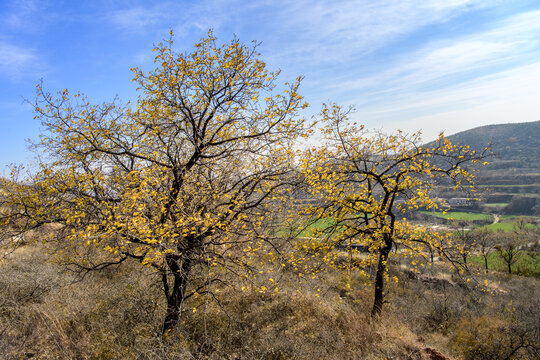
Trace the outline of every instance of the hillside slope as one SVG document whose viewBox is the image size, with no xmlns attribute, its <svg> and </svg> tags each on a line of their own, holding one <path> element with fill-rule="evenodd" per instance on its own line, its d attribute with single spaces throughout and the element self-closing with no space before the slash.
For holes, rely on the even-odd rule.
<svg viewBox="0 0 540 360">
<path fill-rule="evenodd" d="M 530 209 L 522 213 L 531 215 L 538 214 L 540 201 L 540 121 L 523 123 L 491 125 L 479 127 L 448 136 L 453 143 L 462 145 L 466 144 L 479 151 L 489 145 L 495 155 L 489 159 L 490 164 L 480 168 L 477 177 L 477 183 L 480 187 L 485 189 L 484 196 L 486 202 L 501 210 L 510 203 L 529 204 Z"/>
<path fill-rule="evenodd" d="M 494 162 L 512 160 L 540 160 L 540 121 L 533 122 L 506 124 L 489 125 L 475 128 L 448 136 L 449 139 L 458 144 L 467 144 L 478 150 L 483 148 L 491 143 L 492 150 L 497 156 Z"/>
</svg>

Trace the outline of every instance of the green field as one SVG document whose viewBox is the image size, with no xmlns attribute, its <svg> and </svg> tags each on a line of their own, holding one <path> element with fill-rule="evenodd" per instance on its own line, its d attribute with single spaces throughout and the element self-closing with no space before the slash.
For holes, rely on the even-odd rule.
<svg viewBox="0 0 540 360">
<path fill-rule="evenodd" d="M 536 277 L 540 277 L 540 253 L 522 251 L 520 254 L 516 263 L 512 267 L 512 273 L 519 275 Z M 503 272 L 507 272 L 507 264 L 502 260 L 497 252 L 489 253 L 488 260 L 488 269 Z M 475 256 L 468 259 L 468 260 L 482 268 L 484 268 L 484 258 L 480 256 Z"/>
<path fill-rule="evenodd" d="M 309 224 L 305 230 L 304 229 L 300 235 L 301 236 L 312 236 L 323 231 L 328 229 L 332 227 L 333 224 L 335 224 L 335 220 L 328 218 L 323 218 Z"/>
<path fill-rule="evenodd" d="M 514 226 L 515 222 L 501 222 L 494 224 L 490 224 L 483 227 L 484 228 L 495 231 L 499 230 L 506 231 L 510 231 L 514 230 Z M 532 230 L 538 228 L 538 225 L 534 224 L 526 224 L 526 228 Z"/>
<path fill-rule="evenodd" d="M 474 221 L 484 220 L 493 221 L 494 219 L 493 215 L 489 214 L 474 213 L 468 212 L 452 212 L 450 211 L 445 214 L 438 212 L 422 211 L 423 214 L 449 220 Z M 533 219 L 533 220 L 538 218 L 534 216 L 501 215 L 499 216 L 500 222 L 481 226 L 483 228 L 494 231 L 512 231 L 514 228 L 515 221 L 520 218 Z M 534 229 L 538 228 L 538 224 L 530 223 L 525 226 L 530 229 Z M 475 227 L 472 223 L 471 226 Z"/>
<path fill-rule="evenodd" d="M 482 228 L 487 229 L 493 231 L 510 231 L 514 229 L 514 223 L 512 222 L 498 222 L 500 223 L 491 224 L 483 226 Z"/>
<path fill-rule="evenodd" d="M 529 219 L 536 219 L 539 217 L 535 216 L 517 215 L 501 215 L 498 217 L 502 220 L 516 220 L 520 218 Z"/>
<path fill-rule="evenodd" d="M 539 194 L 535 192 L 504 192 L 500 191 L 502 192 L 493 193 L 493 195 L 509 195 L 521 197 L 532 197 L 539 198 L 540 196 L 540 194 Z"/>
<path fill-rule="evenodd" d="M 499 188 L 518 187 L 530 187 L 539 186 L 540 184 L 500 184 L 494 185 L 484 184 L 480 184 L 482 185 L 477 185 L 477 187 Z"/>
<path fill-rule="evenodd" d="M 484 206 L 489 207 L 503 207 L 508 205 L 510 203 L 487 203 L 485 204 L 484 205 Z"/>
<path fill-rule="evenodd" d="M 494 219 L 493 215 L 489 214 L 450 211 L 445 214 L 441 212 L 422 211 L 423 214 L 449 220 L 474 221 L 488 221 L 492 222 Z M 295 235 L 301 237 L 324 236 L 320 232 L 330 228 L 334 220 L 328 218 L 324 218 L 311 223 L 305 223 L 306 229 L 295 229 Z M 513 231 L 515 222 L 518 218 L 535 219 L 538 217 L 531 216 L 499 215 L 500 222 L 494 224 L 492 223 L 480 227 L 493 231 Z M 291 235 L 291 230 L 283 229 L 276 234 L 279 236 Z M 534 229 L 538 228 L 538 224 L 530 223 L 525 226 L 530 229 Z M 479 227 L 473 224 L 470 225 L 473 227 Z"/>
<path fill-rule="evenodd" d="M 334 220 L 329 218 L 325 218 L 312 222 L 308 222 L 302 225 L 296 225 L 294 229 L 287 228 L 283 228 L 276 232 L 276 236 L 284 236 L 305 237 L 311 237 L 315 235 L 321 236 L 320 232 L 330 228 L 334 222 Z"/>
<path fill-rule="evenodd" d="M 442 212 L 438 212 L 422 211 L 422 213 L 426 215 L 430 215 L 441 218 L 449 220 L 460 220 L 471 221 L 484 220 L 491 221 L 493 220 L 493 216 L 489 214 L 474 213 L 464 212 L 454 212 L 450 211 L 445 214 Z"/>
</svg>

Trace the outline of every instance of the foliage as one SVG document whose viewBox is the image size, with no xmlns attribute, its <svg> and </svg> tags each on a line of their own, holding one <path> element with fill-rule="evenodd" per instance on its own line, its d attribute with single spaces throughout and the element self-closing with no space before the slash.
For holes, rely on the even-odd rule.
<svg viewBox="0 0 540 360">
<path fill-rule="evenodd" d="M 341 244 L 352 243 L 363 244 L 369 251 L 369 255 L 365 260 L 365 265 L 377 262 L 375 281 L 375 296 L 372 314 L 380 314 L 383 304 L 384 280 L 387 275 L 387 262 L 393 248 L 399 248 L 398 256 L 424 256 L 425 252 L 433 249 L 450 258 L 448 249 L 453 243 L 445 234 L 430 231 L 420 226 L 414 225 L 403 216 L 408 210 L 421 208 L 438 209 L 440 203 L 430 194 L 437 181 L 444 179 L 451 180 L 456 188 L 469 188 L 473 175 L 465 168 L 465 164 L 481 162 L 485 153 L 478 153 L 465 146 L 454 146 L 441 134 L 435 143 L 422 147 L 420 134 L 407 134 L 402 132 L 392 135 L 368 132 L 361 126 L 349 123 L 350 110 L 345 112 L 337 105 L 324 106 L 321 115 L 324 125 L 322 131 L 324 142 L 322 146 L 311 149 L 307 152 L 301 165 L 308 192 L 319 204 L 305 207 L 304 214 L 315 221 L 326 218 L 334 219 L 330 226 L 319 232 L 318 237 L 310 242 L 309 246 L 315 247 L 314 252 L 329 251 Z"/>
<path fill-rule="evenodd" d="M 234 38 L 229 44 L 219 45 L 211 31 L 188 55 L 173 51 L 172 32 L 169 41 L 154 48 L 156 69 L 146 73 L 136 68 L 132 71 L 140 93 L 135 109 L 116 101 L 95 105 L 79 94 L 71 95 L 65 89 L 55 98 L 38 85 L 34 112 L 45 128 L 37 148 L 42 153 L 40 170 L 26 182 L 13 182 L 2 208 L 11 210 L 2 213 L 2 224 L 15 223 L 23 231 L 50 223 L 61 225 L 56 234 L 60 260 L 83 271 L 99 270 L 132 259 L 152 268 L 160 275 L 169 308 L 162 328 L 167 331 L 176 325 L 185 300 L 211 290 L 213 284 L 227 282 L 229 276 L 252 272 L 254 251 L 267 251 L 268 240 L 264 227 L 272 224 L 278 208 L 290 190 L 292 146 L 297 138 L 308 134 L 308 130 L 298 111 L 307 106 L 298 92 L 301 79 L 276 89 L 277 73 L 269 71 L 257 52 L 257 43 L 247 47 Z M 269 256 L 278 254 L 270 247 Z"/>
</svg>

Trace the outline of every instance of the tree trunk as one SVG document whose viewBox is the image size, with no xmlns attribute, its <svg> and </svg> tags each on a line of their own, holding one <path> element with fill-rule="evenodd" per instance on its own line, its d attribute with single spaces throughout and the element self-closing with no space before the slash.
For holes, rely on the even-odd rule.
<svg viewBox="0 0 540 360">
<path fill-rule="evenodd" d="M 163 273 L 163 282 L 165 294 L 167 298 L 167 310 L 163 325 L 163 334 L 173 330 L 176 326 L 179 320 L 182 305 L 186 295 L 185 292 L 192 263 L 192 260 L 190 256 L 183 258 L 174 258 L 171 256 L 167 256 L 166 259 L 167 264 L 172 273 L 174 280 L 170 291 L 167 281 L 167 275 Z"/>
<path fill-rule="evenodd" d="M 484 256 L 485 264 L 485 268 L 487 274 L 488 272 L 488 261 L 487 256 Z"/>
<path fill-rule="evenodd" d="M 375 281 L 375 285 L 374 302 L 371 314 L 372 317 L 377 317 L 381 313 L 384 301 L 384 276 L 387 270 L 387 264 L 388 256 L 390 252 L 392 245 L 391 239 L 385 239 L 385 246 L 380 249 L 380 253 L 376 276 Z"/>
<path fill-rule="evenodd" d="M 511 263 L 509 262 L 507 263 L 508 267 L 508 274 L 511 274 Z"/>
<path fill-rule="evenodd" d="M 168 299 L 167 303 L 167 310 L 163 325 L 163 334 L 167 333 L 175 328 L 179 320 L 180 316 L 180 311 L 183 301 L 182 297 L 175 294 L 177 296 L 172 296 Z"/>
</svg>

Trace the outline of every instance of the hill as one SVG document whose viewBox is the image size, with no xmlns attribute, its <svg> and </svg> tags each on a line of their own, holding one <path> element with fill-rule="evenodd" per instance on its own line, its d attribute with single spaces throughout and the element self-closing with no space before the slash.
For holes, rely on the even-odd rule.
<svg viewBox="0 0 540 360">
<path fill-rule="evenodd" d="M 453 143 L 462 145 L 466 144 L 479 151 L 489 145 L 494 155 L 489 159 L 490 164 L 479 169 L 477 176 L 477 184 L 486 190 L 485 195 L 485 202 L 495 210 L 502 210 L 506 207 L 509 211 L 524 204 L 531 208 L 521 213 L 533 215 L 538 213 L 540 192 L 540 121 L 533 122 L 491 125 L 479 127 L 448 136 Z M 512 203 L 511 207 L 507 206 Z"/>
<path fill-rule="evenodd" d="M 540 159 L 540 121 L 520 123 L 490 125 L 478 127 L 448 136 L 449 139 L 458 144 L 467 144 L 475 149 L 479 150 L 490 144 L 493 152 L 497 155 L 496 161 L 535 159 Z"/>
</svg>

